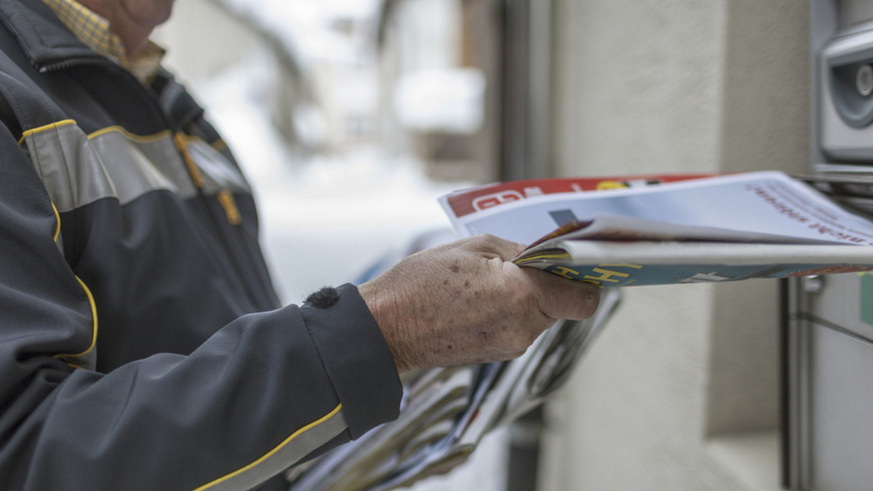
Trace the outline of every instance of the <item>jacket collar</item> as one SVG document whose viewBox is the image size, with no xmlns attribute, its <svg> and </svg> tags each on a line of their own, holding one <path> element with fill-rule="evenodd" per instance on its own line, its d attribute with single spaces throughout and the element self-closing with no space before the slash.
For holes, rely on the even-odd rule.
<svg viewBox="0 0 873 491">
<path fill-rule="evenodd" d="M 0 0 L 0 20 L 15 37 L 34 66 L 42 72 L 79 61 L 96 61 L 102 63 L 112 63 L 79 41 L 42 0 Z M 177 128 L 184 127 L 201 116 L 204 111 L 185 89 L 175 81 L 171 74 L 161 69 L 152 84 L 162 108 L 172 127 Z M 0 43 L 0 51 L 4 47 Z"/>
<path fill-rule="evenodd" d="M 0 19 L 15 37 L 36 68 L 42 69 L 52 65 L 78 59 L 98 59 L 103 58 L 79 41 L 56 16 L 52 10 L 40 0 L 0 0 Z"/>
</svg>

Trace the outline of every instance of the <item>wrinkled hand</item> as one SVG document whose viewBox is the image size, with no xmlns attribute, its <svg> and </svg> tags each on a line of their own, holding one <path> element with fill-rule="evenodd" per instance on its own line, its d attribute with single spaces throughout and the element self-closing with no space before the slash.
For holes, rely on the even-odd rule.
<svg viewBox="0 0 873 491">
<path fill-rule="evenodd" d="M 594 314 L 599 301 L 599 290 L 592 285 L 568 280 L 536 269 L 522 268 L 510 262 L 525 246 L 484 234 L 426 250 L 409 257 L 384 274 L 360 286 L 359 291 L 378 323 L 400 372 L 414 369 L 506 360 L 520 356 L 541 333 L 558 319 L 584 319 Z"/>
</svg>

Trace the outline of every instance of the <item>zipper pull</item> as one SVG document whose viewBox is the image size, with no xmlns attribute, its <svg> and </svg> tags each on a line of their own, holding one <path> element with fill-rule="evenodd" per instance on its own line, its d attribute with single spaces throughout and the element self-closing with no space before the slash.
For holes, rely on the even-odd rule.
<svg viewBox="0 0 873 491">
<path fill-rule="evenodd" d="M 217 199 L 224 209 L 229 223 L 235 226 L 241 224 L 241 217 L 232 194 L 228 190 L 224 189 L 217 194 Z"/>
<path fill-rule="evenodd" d="M 182 156 L 189 173 L 196 187 L 202 190 L 203 186 L 203 180 L 199 170 L 189 153 L 185 135 L 178 131 L 174 136 L 175 143 Z M 241 216 L 232 194 L 228 190 L 224 189 L 217 193 L 216 197 L 226 213 L 227 219 L 230 224 L 235 226 L 241 224 Z"/>
<path fill-rule="evenodd" d="M 184 162 L 191 177 L 196 187 L 199 189 L 203 189 L 203 180 L 198 168 L 188 152 L 187 143 L 184 133 L 178 132 L 174 134 L 174 141 L 178 150 L 182 155 Z"/>
</svg>

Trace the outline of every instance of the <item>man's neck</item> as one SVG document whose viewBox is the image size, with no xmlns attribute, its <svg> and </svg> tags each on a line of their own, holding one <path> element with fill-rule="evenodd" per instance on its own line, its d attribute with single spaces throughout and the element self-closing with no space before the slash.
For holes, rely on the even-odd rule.
<svg viewBox="0 0 873 491">
<path fill-rule="evenodd" d="M 76 0 L 81 4 L 107 20 L 111 29 L 121 40 L 129 57 L 135 56 L 147 43 L 150 35 L 157 24 L 152 23 L 133 12 L 125 0 Z"/>
</svg>

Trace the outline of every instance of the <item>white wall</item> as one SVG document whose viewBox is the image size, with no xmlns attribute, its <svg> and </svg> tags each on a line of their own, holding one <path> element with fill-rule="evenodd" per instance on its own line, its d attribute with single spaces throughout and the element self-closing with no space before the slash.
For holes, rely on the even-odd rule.
<svg viewBox="0 0 873 491">
<path fill-rule="evenodd" d="M 808 2 L 796 0 L 556 0 L 555 33 L 555 129 L 553 147 L 559 175 L 605 175 L 663 172 L 723 172 L 759 169 L 806 170 L 808 166 Z M 541 490 L 774 490 L 778 487 L 778 284 L 767 279 L 735 284 L 628 288 L 620 314 L 596 343 L 560 397 L 548 408 L 547 439 Z"/>
</svg>

